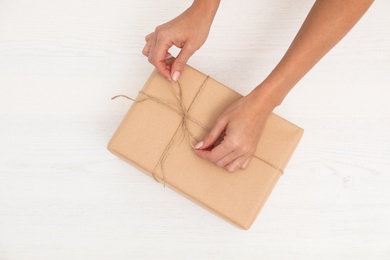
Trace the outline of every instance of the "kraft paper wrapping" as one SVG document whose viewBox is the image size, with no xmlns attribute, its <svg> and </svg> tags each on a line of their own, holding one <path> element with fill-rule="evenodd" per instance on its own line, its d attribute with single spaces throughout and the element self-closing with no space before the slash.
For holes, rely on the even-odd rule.
<svg viewBox="0 0 390 260">
<path fill-rule="evenodd" d="M 162 183 L 234 224 L 244 229 L 249 229 L 283 172 L 303 133 L 303 129 L 274 114 L 268 118 L 256 150 L 255 155 L 247 169 L 232 173 L 218 167 L 207 161 L 200 159 L 193 151 L 192 145 L 196 142 L 191 135 L 200 141 L 212 126 L 217 118 L 229 104 L 241 97 L 241 95 L 191 67 L 187 66 L 182 73 L 180 79 L 180 88 L 182 93 L 181 105 L 174 93 L 179 93 L 179 86 L 167 80 L 154 71 L 137 97 L 138 102 L 133 103 L 109 143 L 108 148 L 111 152 Z M 185 112 L 180 111 L 180 105 L 184 106 Z"/>
</svg>

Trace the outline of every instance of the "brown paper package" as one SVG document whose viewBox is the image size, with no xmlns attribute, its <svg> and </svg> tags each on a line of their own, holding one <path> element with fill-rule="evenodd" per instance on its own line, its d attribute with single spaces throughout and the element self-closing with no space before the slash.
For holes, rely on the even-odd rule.
<svg viewBox="0 0 390 260">
<path fill-rule="evenodd" d="M 241 97 L 241 95 L 191 67 L 187 66 L 182 73 L 178 84 L 167 80 L 154 71 L 125 116 L 109 143 L 108 148 L 111 152 L 157 180 L 167 186 L 232 223 L 244 229 L 249 229 L 283 172 L 303 133 L 303 129 L 274 114 L 270 115 L 263 130 L 255 155 L 247 169 L 232 173 L 218 167 L 207 161 L 200 159 L 193 151 L 193 146 L 197 140 L 201 140 L 212 126 L 216 119 L 228 105 Z"/>
</svg>

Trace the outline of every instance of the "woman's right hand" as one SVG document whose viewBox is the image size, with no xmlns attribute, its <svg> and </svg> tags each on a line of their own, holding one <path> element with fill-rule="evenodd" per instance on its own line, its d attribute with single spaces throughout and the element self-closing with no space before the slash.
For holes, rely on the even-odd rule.
<svg viewBox="0 0 390 260">
<path fill-rule="evenodd" d="M 195 0 L 193 5 L 180 15 L 172 20 L 164 24 L 158 26 L 155 31 L 149 34 L 145 37 L 146 43 L 142 52 L 148 58 L 149 62 L 155 66 L 159 73 L 168 79 L 171 80 L 177 81 L 185 65 L 189 59 L 204 43 L 208 36 L 212 22 L 218 7 L 219 0 Z M 182 49 L 172 64 L 167 64 L 165 60 L 172 57 L 168 50 L 173 46 L 175 46 Z"/>
</svg>

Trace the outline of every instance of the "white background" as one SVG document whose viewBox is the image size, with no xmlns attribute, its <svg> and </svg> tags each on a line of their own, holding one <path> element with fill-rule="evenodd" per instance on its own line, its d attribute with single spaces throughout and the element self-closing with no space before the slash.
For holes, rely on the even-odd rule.
<svg viewBox="0 0 390 260">
<path fill-rule="evenodd" d="M 239 230 L 151 179 L 106 151 L 107 143 L 130 104 L 127 100 L 109 100 L 116 94 L 135 96 L 153 69 L 141 53 L 144 42 L 144 36 L 188 7 L 191 1 L 167 0 L 155 1 L 109 0 L 0 0 L 0 260 L 91 259 L 385 259 L 390 259 L 390 49 L 390 0 L 376 1 L 367 14 L 345 39 L 322 60 L 295 88 L 275 112 L 305 129 L 304 137 L 285 172 L 250 231 Z M 296 33 L 313 2 L 308 0 L 250 1 L 223 0 L 206 44 L 189 60 L 191 65 L 243 94 L 247 93 L 265 78 L 279 60 Z"/>
</svg>

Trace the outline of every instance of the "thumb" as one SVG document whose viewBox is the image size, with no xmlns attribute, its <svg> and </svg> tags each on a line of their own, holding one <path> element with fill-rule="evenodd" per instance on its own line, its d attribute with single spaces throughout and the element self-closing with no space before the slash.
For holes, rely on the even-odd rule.
<svg viewBox="0 0 390 260">
<path fill-rule="evenodd" d="M 173 62 L 171 66 L 171 77 L 173 81 L 177 81 L 179 79 L 180 75 L 184 68 L 186 64 L 189 59 L 194 53 L 194 51 L 190 50 L 191 49 L 187 47 L 183 47 L 183 48 L 180 52 L 176 58 Z"/>
<path fill-rule="evenodd" d="M 195 149 L 206 149 L 210 147 L 216 143 L 224 132 L 226 128 L 226 123 L 222 121 L 218 120 L 217 122 L 207 135 L 204 137 L 203 141 L 201 141 L 195 145 Z"/>
</svg>

